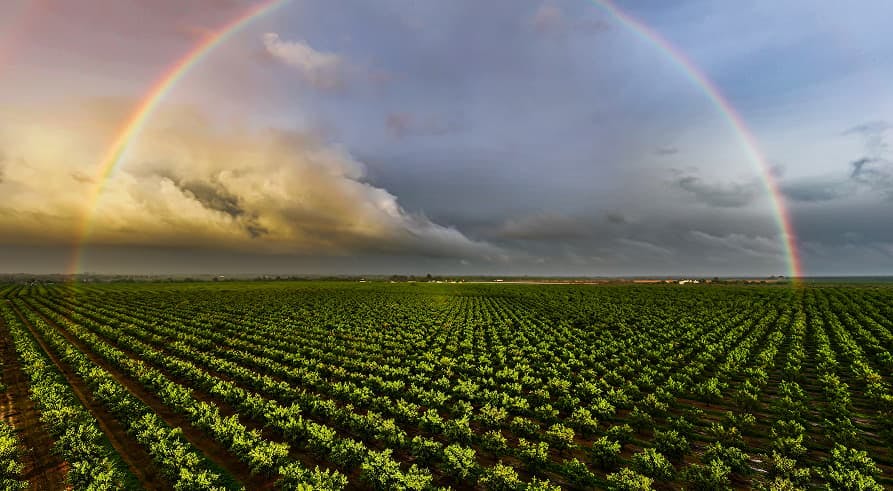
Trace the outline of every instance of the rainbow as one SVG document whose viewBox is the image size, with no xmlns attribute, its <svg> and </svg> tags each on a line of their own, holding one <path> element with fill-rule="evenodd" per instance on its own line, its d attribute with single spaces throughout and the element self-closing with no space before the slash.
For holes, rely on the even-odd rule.
<svg viewBox="0 0 893 491">
<path fill-rule="evenodd" d="M 702 90 L 728 122 L 745 150 L 749 159 L 753 162 L 769 195 L 775 218 L 782 239 L 789 275 L 795 282 L 802 276 L 794 229 L 782 195 L 772 174 L 771 167 L 759 147 L 756 139 L 741 116 L 719 89 L 686 55 L 653 29 L 619 8 L 610 0 L 590 0 L 596 5 L 609 14 L 611 18 L 668 57 L 698 87 Z M 121 161 L 124 154 L 162 99 L 185 74 L 215 48 L 252 21 L 278 8 L 290 0 L 267 0 L 249 9 L 241 15 L 205 37 L 195 46 L 167 69 L 152 86 L 118 133 L 100 164 L 95 186 L 88 202 L 69 271 L 72 275 L 80 272 L 84 254 L 99 196 L 106 182 Z"/>
<path fill-rule="evenodd" d="M 613 19 L 672 60 L 691 81 L 702 90 L 730 124 L 751 161 L 756 167 L 763 183 L 769 195 L 775 218 L 780 233 L 788 267 L 788 275 L 795 283 L 803 276 L 796 241 L 795 231 L 783 197 L 778 187 L 767 159 L 760 149 L 754 136 L 739 113 L 713 82 L 682 52 L 657 32 L 619 8 L 610 0 L 591 0 L 608 13 Z"/>
<path fill-rule="evenodd" d="M 92 227 L 93 219 L 102 190 L 116 168 L 121 162 L 128 148 L 138 135 L 159 104 L 175 85 L 195 66 L 216 48 L 251 22 L 273 11 L 291 0 L 266 0 L 250 8 L 234 19 L 203 37 L 200 42 L 171 65 L 165 71 L 153 84 L 118 132 L 112 143 L 105 153 L 94 179 L 94 186 L 88 198 L 84 214 L 74 246 L 74 253 L 68 269 L 69 274 L 74 275 L 82 271 L 81 267 Z"/>
</svg>

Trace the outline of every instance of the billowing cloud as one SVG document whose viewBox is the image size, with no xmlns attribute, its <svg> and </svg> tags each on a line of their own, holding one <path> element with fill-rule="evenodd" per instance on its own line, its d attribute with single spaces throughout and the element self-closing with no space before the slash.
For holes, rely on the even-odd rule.
<svg viewBox="0 0 893 491">
<path fill-rule="evenodd" d="M 492 245 L 470 240 L 454 228 L 440 226 L 422 215 L 407 212 L 392 193 L 365 182 L 365 167 L 344 150 L 324 143 L 308 133 L 270 129 L 221 128 L 202 123 L 202 116 L 180 108 L 156 114 L 156 124 L 144 131 L 138 143 L 128 150 L 126 161 L 103 186 L 93 221 L 92 242 L 99 244 L 213 247 L 244 251 L 326 255 L 361 253 L 401 254 L 437 257 L 497 258 L 504 253 Z M 19 119 L 22 124 L 0 126 L 0 143 L 29 163 L 9 170 L 6 180 L 0 184 L 0 194 L 11 198 L 0 203 L 0 232 L 26 240 L 74 241 L 94 183 L 88 179 L 50 180 L 39 178 L 67 168 L 71 176 L 91 175 L 98 151 L 80 143 L 108 141 L 104 132 L 90 135 L 88 129 L 114 126 L 86 124 L 54 127 L 45 117 L 40 124 Z M 87 107 L 82 114 L 101 114 Z"/>
<path fill-rule="evenodd" d="M 698 201 L 710 206 L 724 208 L 736 208 L 745 206 L 751 203 L 760 193 L 760 185 L 757 181 L 721 183 L 709 183 L 696 176 L 689 174 L 681 174 L 674 180 L 674 184 L 679 188 L 689 193 Z"/>
<path fill-rule="evenodd" d="M 321 90 L 337 90 L 343 88 L 344 84 L 343 73 L 343 60 L 338 54 L 317 51 L 304 41 L 287 41 L 280 38 L 279 34 L 270 32 L 263 35 L 263 41 L 265 49 L 272 57 L 296 70 L 307 84 Z"/>
</svg>

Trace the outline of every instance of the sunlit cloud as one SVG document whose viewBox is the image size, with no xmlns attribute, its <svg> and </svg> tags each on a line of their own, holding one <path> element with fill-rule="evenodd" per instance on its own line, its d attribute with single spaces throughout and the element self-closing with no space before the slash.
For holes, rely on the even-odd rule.
<svg viewBox="0 0 893 491">
<path fill-rule="evenodd" d="M 365 167 L 343 149 L 322 142 L 312 134 L 293 130 L 225 128 L 209 124 L 201 114 L 187 108 L 171 108 L 159 115 L 157 123 L 145 131 L 126 157 L 126 162 L 104 185 L 92 222 L 91 242 L 103 244 L 199 246 L 282 253 L 347 254 L 365 252 L 484 258 L 502 254 L 495 246 L 470 240 L 454 228 L 440 226 L 423 216 L 407 212 L 390 192 L 365 182 Z M 95 104 L 82 107 L 83 114 L 91 114 L 81 126 L 41 124 L 36 120 L 24 120 L 3 126 L 5 155 L 15 155 L 20 164 L 11 165 L 6 157 L 0 191 L 9 198 L 0 205 L 0 227 L 6 235 L 18 235 L 24 240 L 72 241 L 78 234 L 82 215 L 94 205 L 84 201 L 95 184 L 90 177 L 96 149 L 82 148 L 78 143 L 107 140 L 100 129 L 112 126 L 95 123 L 95 115 L 104 113 Z M 40 178 L 47 175 L 62 176 L 54 179 Z"/>
</svg>

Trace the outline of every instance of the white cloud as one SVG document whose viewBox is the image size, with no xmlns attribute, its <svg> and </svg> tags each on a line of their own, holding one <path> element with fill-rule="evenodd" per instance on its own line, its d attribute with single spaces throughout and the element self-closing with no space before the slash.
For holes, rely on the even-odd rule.
<svg viewBox="0 0 893 491">
<path fill-rule="evenodd" d="M 305 81 L 314 87 L 323 90 L 334 90 L 342 88 L 344 83 L 343 76 L 343 60 L 339 55 L 332 53 L 327 53 L 315 50 L 304 41 L 283 41 L 277 33 L 265 33 L 262 39 L 267 52 L 276 59 L 297 70 Z"/>
</svg>

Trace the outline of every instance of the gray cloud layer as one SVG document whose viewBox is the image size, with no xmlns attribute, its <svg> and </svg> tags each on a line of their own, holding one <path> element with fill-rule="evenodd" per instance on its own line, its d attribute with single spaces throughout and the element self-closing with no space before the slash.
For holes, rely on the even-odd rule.
<svg viewBox="0 0 893 491">
<path fill-rule="evenodd" d="M 769 197 L 735 131 L 678 63 L 588 2 L 521 0 L 418 2 L 403 0 L 307 0 L 283 8 L 232 36 L 165 97 L 170 105 L 152 117 L 101 196 L 89 263 L 100 269 L 182 270 L 323 272 L 338 271 L 570 274 L 776 274 L 786 272 L 783 241 Z M 795 0 L 781 4 L 767 0 L 707 7 L 703 0 L 684 0 L 669 6 L 659 2 L 627 2 L 620 6 L 668 38 L 716 85 L 748 124 L 767 158 L 785 164 L 786 175 L 777 175 L 809 272 L 893 272 L 893 238 L 889 224 L 893 181 L 889 140 L 893 100 L 882 83 L 873 91 L 871 81 L 893 78 L 880 2 L 858 9 Z M 158 1 L 134 16 L 132 2 L 57 6 L 43 18 L 46 36 L 23 45 L 21 57 L 0 79 L 0 151 L 0 230 L 5 254 L 0 254 L 0 269 L 21 270 L 24 263 L 43 267 L 75 237 L 101 155 L 127 111 L 120 103 L 71 109 L 22 107 L 40 101 L 59 103 L 58 79 L 66 79 L 66 94 L 131 93 L 134 98 L 175 58 L 245 6 L 236 0 Z M 842 36 L 871 58 L 864 74 L 828 40 Z M 173 107 L 174 101 L 193 101 L 201 111 Z M 97 17 L 110 29 L 95 30 Z M 0 17 L 12 10 L 0 2 Z"/>
</svg>

